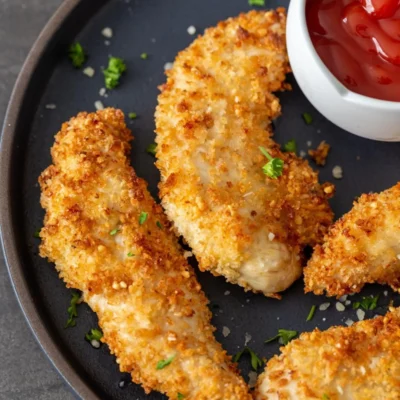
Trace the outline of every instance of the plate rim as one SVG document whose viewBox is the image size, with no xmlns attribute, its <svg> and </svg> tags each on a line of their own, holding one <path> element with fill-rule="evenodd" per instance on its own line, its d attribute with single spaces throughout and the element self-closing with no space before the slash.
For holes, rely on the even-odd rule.
<svg viewBox="0 0 400 400">
<path fill-rule="evenodd" d="M 16 241 L 16 229 L 13 225 L 12 209 L 11 204 L 12 200 L 10 191 L 11 183 L 11 165 L 12 151 L 15 145 L 16 130 L 22 107 L 25 101 L 27 89 L 35 70 L 53 37 L 60 30 L 67 19 L 84 0 L 64 0 L 47 22 L 32 46 L 24 62 L 13 88 L 5 114 L 0 144 L 0 237 L 5 263 L 15 295 L 26 321 L 41 349 L 54 367 L 75 395 L 86 400 L 101 400 L 89 385 L 77 372 L 64 356 L 48 332 L 38 309 L 35 305 L 29 292 L 29 286 L 23 272 L 23 265 L 19 256 Z"/>
</svg>

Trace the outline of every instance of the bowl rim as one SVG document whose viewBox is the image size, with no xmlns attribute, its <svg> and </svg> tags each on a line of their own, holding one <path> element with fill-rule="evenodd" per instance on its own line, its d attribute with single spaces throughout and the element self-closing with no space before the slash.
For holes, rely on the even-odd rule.
<svg viewBox="0 0 400 400">
<path fill-rule="evenodd" d="M 32 298 L 24 273 L 24 266 L 18 253 L 18 247 L 15 240 L 17 228 L 13 222 L 12 201 L 10 189 L 13 181 L 11 160 L 13 150 L 16 144 L 15 139 L 19 120 L 29 84 L 41 58 L 48 48 L 52 39 L 62 27 L 64 23 L 81 5 L 92 6 L 91 0 L 64 0 L 43 28 L 33 45 L 22 67 L 12 91 L 4 119 L 0 144 L 0 238 L 5 262 L 14 292 L 27 323 L 40 347 L 51 363 L 75 395 L 82 399 L 95 400 L 101 400 L 86 380 L 83 379 L 63 355 L 61 350 L 50 335 Z M 103 0 L 98 4 L 104 4 L 107 0 Z M 90 8 L 100 9 L 96 6 Z"/>
<path fill-rule="evenodd" d="M 288 13 L 300 13 L 294 17 L 300 21 L 300 27 L 303 37 L 305 37 L 305 43 L 314 61 L 325 76 L 330 84 L 344 100 L 352 103 L 359 104 L 367 108 L 382 109 L 392 111 L 400 111 L 400 102 L 379 99 L 370 97 L 360 94 L 354 92 L 345 87 L 331 72 L 319 56 L 311 40 L 307 24 L 305 12 L 306 4 L 308 0 L 291 0 L 289 6 Z M 293 18 L 287 19 L 289 21 Z"/>
</svg>

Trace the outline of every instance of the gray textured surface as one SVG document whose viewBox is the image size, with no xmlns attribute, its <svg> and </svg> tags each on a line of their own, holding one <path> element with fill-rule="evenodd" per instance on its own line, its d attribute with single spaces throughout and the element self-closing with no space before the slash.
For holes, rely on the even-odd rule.
<svg viewBox="0 0 400 400">
<path fill-rule="evenodd" d="M 0 251 L 0 367 L 0 399 L 15 400 L 13 399 L 67 400 L 75 398 L 41 350 L 35 340 L 23 316 L 13 292 L 4 263 L 3 256 Z M 0 0 L 0 123 L 1 125 L 11 91 L 23 62 L 30 48 L 40 31 L 62 0 Z"/>
</svg>

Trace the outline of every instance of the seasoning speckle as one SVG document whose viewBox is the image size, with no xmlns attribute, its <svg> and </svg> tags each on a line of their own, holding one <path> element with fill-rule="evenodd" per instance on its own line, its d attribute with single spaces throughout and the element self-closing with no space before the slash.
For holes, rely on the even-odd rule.
<svg viewBox="0 0 400 400">
<path fill-rule="evenodd" d="M 98 101 L 95 102 L 94 105 L 97 111 L 98 110 L 103 110 L 104 108 L 104 106 L 102 102 L 98 100 Z"/>
<path fill-rule="evenodd" d="M 56 104 L 46 104 L 45 107 L 47 109 L 52 109 L 50 110 L 56 109 Z"/>
<path fill-rule="evenodd" d="M 187 30 L 188 34 L 190 35 L 194 35 L 196 32 L 196 28 L 192 25 L 188 27 Z"/>
<path fill-rule="evenodd" d="M 324 303 L 320 305 L 319 308 L 320 311 L 324 311 L 328 309 L 330 305 L 330 303 Z"/>
<path fill-rule="evenodd" d="M 84 68 L 83 73 L 87 76 L 91 78 L 95 75 L 95 71 L 92 67 L 88 66 L 89 67 Z"/>
<path fill-rule="evenodd" d="M 173 63 L 169 62 L 168 62 L 164 65 L 164 69 L 165 71 L 168 70 L 172 69 L 173 65 Z"/>
<path fill-rule="evenodd" d="M 342 303 L 338 302 L 337 301 L 336 306 L 337 311 L 341 312 L 345 310 L 345 307 Z"/>
<path fill-rule="evenodd" d="M 229 328 L 225 326 L 223 326 L 222 331 L 223 336 L 225 337 L 229 336 L 230 332 L 231 332 Z"/>
<path fill-rule="evenodd" d="M 359 320 L 360 321 L 364 320 L 365 315 L 365 311 L 361 309 L 358 309 L 356 313 Z"/>
</svg>

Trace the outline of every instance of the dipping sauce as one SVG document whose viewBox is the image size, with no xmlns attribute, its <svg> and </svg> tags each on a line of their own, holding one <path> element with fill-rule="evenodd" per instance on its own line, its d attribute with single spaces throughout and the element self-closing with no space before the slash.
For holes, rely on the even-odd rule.
<svg viewBox="0 0 400 400">
<path fill-rule="evenodd" d="M 351 91 L 367 96 L 384 100 L 400 101 L 400 0 L 308 0 L 306 7 L 306 16 L 309 33 L 317 52 L 325 64 L 338 80 Z"/>
</svg>

